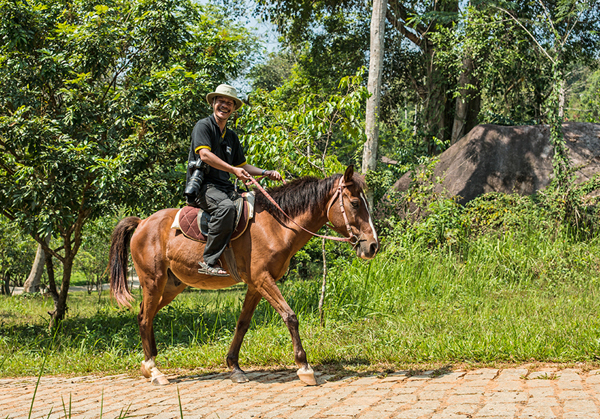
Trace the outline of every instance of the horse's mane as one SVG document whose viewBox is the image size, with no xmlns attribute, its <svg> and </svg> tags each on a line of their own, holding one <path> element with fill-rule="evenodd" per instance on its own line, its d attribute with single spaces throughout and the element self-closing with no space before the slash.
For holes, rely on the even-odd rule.
<svg viewBox="0 0 600 419">
<path fill-rule="evenodd" d="M 268 188 L 267 191 L 275 201 L 291 218 L 302 214 L 308 212 L 318 211 L 325 203 L 333 188 L 338 184 L 341 174 L 336 174 L 324 179 L 319 179 L 311 176 L 296 179 L 286 184 L 272 188 Z M 265 209 L 279 219 L 282 214 L 260 191 L 256 190 L 256 205 Z M 364 189 L 365 183 L 361 177 L 354 175 L 353 180 L 358 186 Z"/>
</svg>

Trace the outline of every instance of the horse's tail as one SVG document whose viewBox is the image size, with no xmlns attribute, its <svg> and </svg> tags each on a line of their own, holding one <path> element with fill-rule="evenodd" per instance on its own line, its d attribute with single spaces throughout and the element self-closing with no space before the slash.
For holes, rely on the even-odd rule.
<svg viewBox="0 0 600 419">
<path fill-rule="evenodd" d="M 111 293 L 119 305 L 131 307 L 130 303 L 134 298 L 131 294 L 127 284 L 128 256 L 130 239 L 133 233 L 141 221 L 139 217 L 127 217 L 120 221 L 113 232 L 111 239 L 109 262 L 110 286 Z"/>
</svg>

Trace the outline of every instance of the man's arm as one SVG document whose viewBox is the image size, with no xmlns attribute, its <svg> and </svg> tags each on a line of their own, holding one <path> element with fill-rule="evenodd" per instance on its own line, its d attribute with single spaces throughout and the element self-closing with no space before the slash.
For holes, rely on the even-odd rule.
<svg viewBox="0 0 600 419">
<path fill-rule="evenodd" d="M 247 172 L 253 176 L 261 176 L 263 175 L 268 177 L 269 179 L 274 180 L 280 181 L 283 179 L 282 178 L 279 172 L 272 170 L 264 170 L 248 164 L 245 165 L 241 167 L 247 171 Z"/>
<path fill-rule="evenodd" d="M 246 165 L 242 167 L 236 167 L 232 166 L 226 162 L 221 159 L 216 155 L 206 148 L 201 148 L 198 153 L 202 161 L 214 168 L 220 170 L 230 173 L 234 174 L 237 178 L 243 181 L 250 180 L 250 175 L 245 169 Z"/>
</svg>

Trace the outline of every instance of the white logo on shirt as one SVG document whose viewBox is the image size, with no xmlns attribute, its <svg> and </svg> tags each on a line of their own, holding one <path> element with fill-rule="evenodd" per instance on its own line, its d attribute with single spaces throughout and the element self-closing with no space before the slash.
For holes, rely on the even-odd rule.
<svg viewBox="0 0 600 419">
<path fill-rule="evenodd" d="M 227 146 L 226 148 L 226 152 L 229 154 L 233 153 L 232 152 L 232 150 L 230 146 Z"/>
</svg>

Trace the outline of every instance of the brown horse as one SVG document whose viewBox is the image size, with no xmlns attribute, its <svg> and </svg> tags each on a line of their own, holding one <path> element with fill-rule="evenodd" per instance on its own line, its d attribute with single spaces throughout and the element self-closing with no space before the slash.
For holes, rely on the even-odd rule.
<svg viewBox="0 0 600 419">
<path fill-rule="evenodd" d="M 247 285 L 245 300 L 225 362 L 232 370 L 231 378 L 235 383 L 248 381 L 238 364 L 239 350 L 253 314 L 260 300 L 264 297 L 281 316 L 291 335 L 295 361 L 299 368 L 298 377 L 310 386 L 316 384 L 313 371 L 309 364 L 300 339 L 297 318 L 275 284 L 286 272 L 292 256 L 306 244 L 312 236 L 305 229 L 316 232 L 329 221 L 333 229 L 344 236 L 351 237 L 358 256 L 365 259 L 373 258 L 378 249 L 377 237 L 363 192 L 364 181 L 350 165 L 343 176 L 338 174 L 322 180 L 314 178 L 302 178 L 271 190 L 272 198 L 294 222 L 290 222 L 270 201 L 257 191 L 254 217 L 244 234 L 230 244 L 234 252 L 239 275 Z M 170 228 L 178 209 L 164 209 L 143 220 L 137 217 L 127 217 L 119 222 L 112 234 L 110 256 L 111 292 L 119 304 L 130 306 L 131 297 L 126 280 L 129 242 L 133 261 L 143 292 L 143 299 L 138 317 L 139 329 L 145 357 L 141 369 L 143 375 L 155 384 L 168 384 L 168 380 L 156 367 L 157 350 L 153 328 L 153 320 L 158 311 L 169 303 L 188 286 L 204 289 L 220 289 L 236 284 L 232 277 L 210 277 L 198 273 L 198 262 L 201 258 L 204 244 L 187 238 L 177 230 Z"/>
</svg>

